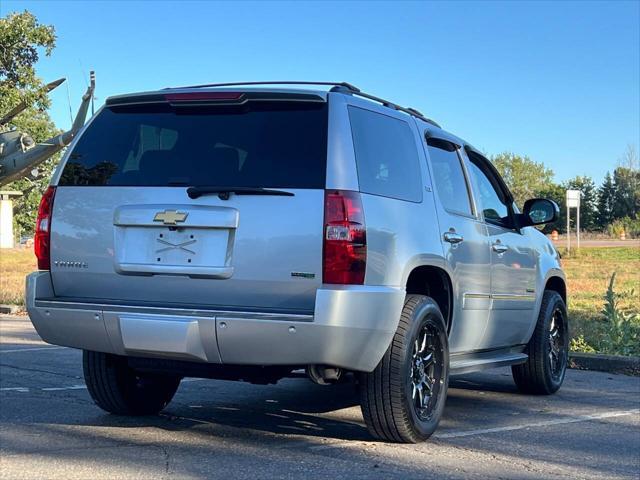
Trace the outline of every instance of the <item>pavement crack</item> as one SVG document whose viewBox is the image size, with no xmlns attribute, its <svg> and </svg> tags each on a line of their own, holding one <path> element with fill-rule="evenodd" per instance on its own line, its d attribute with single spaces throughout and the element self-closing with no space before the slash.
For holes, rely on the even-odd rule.
<svg viewBox="0 0 640 480">
<path fill-rule="evenodd" d="M 170 470 L 171 456 L 167 448 L 166 448 L 162 445 L 157 445 L 162 451 L 164 456 L 165 462 L 165 470 L 166 478 L 170 478 Z"/>
<path fill-rule="evenodd" d="M 23 456 L 51 454 L 79 451 L 85 451 L 118 448 L 127 448 L 138 447 L 139 445 L 132 443 L 117 444 L 115 440 L 114 443 L 109 445 L 91 446 L 77 446 L 61 448 L 35 449 L 34 450 L 16 453 L 10 452 L 3 452 L 3 457 L 7 458 Z"/>
<path fill-rule="evenodd" d="M 81 377 L 73 375 L 63 374 L 65 373 L 54 372 L 42 369 L 32 368 L 21 367 L 4 363 L 0 363 L 0 367 L 10 368 L 22 371 L 27 371 L 37 373 L 45 373 L 51 375 L 75 379 L 80 379 Z"/>
</svg>

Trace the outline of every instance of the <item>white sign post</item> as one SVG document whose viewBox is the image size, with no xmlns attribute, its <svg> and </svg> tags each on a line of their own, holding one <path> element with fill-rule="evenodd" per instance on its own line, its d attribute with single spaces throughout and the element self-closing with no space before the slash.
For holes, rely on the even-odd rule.
<svg viewBox="0 0 640 480">
<path fill-rule="evenodd" d="M 576 208 L 577 210 L 576 230 L 577 236 L 577 248 L 580 248 L 580 208 L 581 190 L 567 190 L 566 193 L 567 219 L 567 250 L 570 251 L 570 216 L 571 208 Z"/>
<path fill-rule="evenodd" d="M 15 242 L 13 228 L 13 203 L 11 197 L 16 196 L 21 196 L 23 193 L 16 191 L 0 191 L 0 249 L 8 248 L 12 248 L 15 246 Z"/>
</svg>

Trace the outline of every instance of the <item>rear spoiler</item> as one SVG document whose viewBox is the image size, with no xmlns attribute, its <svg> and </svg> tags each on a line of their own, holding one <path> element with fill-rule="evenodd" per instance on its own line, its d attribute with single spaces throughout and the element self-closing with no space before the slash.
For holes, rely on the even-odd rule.
<svg viewBox="0 0 640 480">
<path fill-rule="evenodd" d="M 195 91 L 178 92 L 148 93 L 109 97 L 106 101 L 106 107 L 160 104 L 168 104 L 174 106 L 238 106 L 257 101 L 275 102 L 279 101 L 288 102 L 302 102 L 323 103 L 327 100 L 321 95 L 310 93 L 254 92 L 242 92 L 220 91 L 211 92 Z"/>
</svg>

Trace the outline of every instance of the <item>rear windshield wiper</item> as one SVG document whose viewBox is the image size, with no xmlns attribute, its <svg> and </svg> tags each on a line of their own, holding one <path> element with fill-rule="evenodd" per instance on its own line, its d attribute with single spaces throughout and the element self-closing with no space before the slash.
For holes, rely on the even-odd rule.
<svg viewBox="0 0 640 480">
<path fill-rule="evenodd" d="M 294 196 L 294 193 L 280 190 L 261 188 L 263 187 L 227 187 L 205 186 L 193 186 L 188 188 L 187 189 L 187 193 L 190 198 L 195 199 L 207 194 L 218 194 L 219 198 L 223 200 L 228 200 L 231 193 L 238 195 L 260 195 L 283 196 Z"/>
</svg>

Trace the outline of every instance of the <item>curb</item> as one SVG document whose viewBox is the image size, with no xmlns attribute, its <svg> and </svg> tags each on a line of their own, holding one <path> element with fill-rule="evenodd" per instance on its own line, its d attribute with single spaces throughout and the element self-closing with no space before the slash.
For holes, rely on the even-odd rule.
<svg viewBox="0 0 640 480">
<path fill-rule="evenodd" d="M 16 305 L 0 305 L 0 314 L 7 314 L 14 315 L 20 312 L 22 308 Z"/>
<path fill-rule="evenodd" d="M 569 368 L 584 370 L 593 370 L 619 374 L 623 374 L 636 376 L 640 376 L 640 357 L 636 356 L 619 356 L 570 352 L 569 357 Z"/>
</svg>

